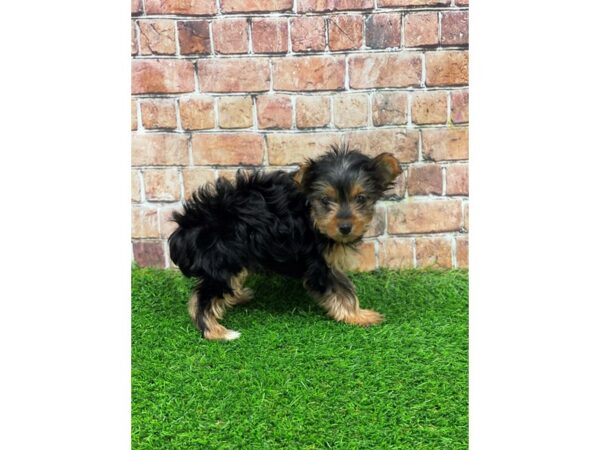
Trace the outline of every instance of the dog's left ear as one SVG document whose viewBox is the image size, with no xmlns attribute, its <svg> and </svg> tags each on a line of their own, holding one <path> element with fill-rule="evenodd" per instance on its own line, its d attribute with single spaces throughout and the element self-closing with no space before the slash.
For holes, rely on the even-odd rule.
<svg viewBox="0 0 600 450">
<path fill-rule="evenodd" d="M 300 190 L 304 192 L 306 177 L 306 175 L 309 171 L 312 165 L 313 161 L 312 160 L 308 160 L 300 166 L 299 170 L 292 174 L 292 178 Z"/>
<path fill-rule="evenodd" d="M 387 189 L 392 182 L 402 173 L 402 169 L 398 160 L 390 153 L 385 152 L 379 155 L 372 160 L 375 172 L 378 180 L 383 190 Z"/>
</svg>

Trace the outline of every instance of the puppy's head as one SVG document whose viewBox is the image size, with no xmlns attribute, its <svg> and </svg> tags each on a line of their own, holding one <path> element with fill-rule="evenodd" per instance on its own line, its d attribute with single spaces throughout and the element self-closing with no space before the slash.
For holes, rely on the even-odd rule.
<svg viewBox="0 0 600 450">
<path fill-rule="evenodd" d="M 308 161 L 292 176 L 300 189 L 306 194 L 311 206 L 311 215 L 318 230 L 337 242 L 350 243 L 360 239 L 366 231 L 372 219 L 376 202 L 391 185 L 402 170 L 396 158 L 391 153 L 382 153 L 373 159 L 357 151 L 334 147 L 330 151 L 317 159 Z"/>
</svg>

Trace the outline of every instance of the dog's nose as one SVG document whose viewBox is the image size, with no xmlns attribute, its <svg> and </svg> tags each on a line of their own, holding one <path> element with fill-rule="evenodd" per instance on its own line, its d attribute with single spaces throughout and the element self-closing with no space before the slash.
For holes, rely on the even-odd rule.
<svg viewBox="0 0 600 450">
<path fill-rule="evenodd" d="M 341 224 L 343 225 L 339 225 L 339 231 L 344 235 L 345 235 L 349 234 L 352 228 L 352 224 Z"/>
</svg>

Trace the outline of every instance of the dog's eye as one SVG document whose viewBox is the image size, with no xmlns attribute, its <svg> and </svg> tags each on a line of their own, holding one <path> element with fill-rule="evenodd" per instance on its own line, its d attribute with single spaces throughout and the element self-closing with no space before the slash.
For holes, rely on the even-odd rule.
<svg viewBox="0 0 600 450">
<path fill-rule="evenodd" d="M 367 198 L 365 195 L 361 194 L 360 194 L 355 197 L 356 202 L 361 203 L 361 204 L 366 202 Z"/>
<path fill-rule="evenodd" d="M 325 196 L 322 196 L 320 200 L 323 205 L 327 205 L 331 202 L 330 201 L 329 197 Z"/>
</svg>

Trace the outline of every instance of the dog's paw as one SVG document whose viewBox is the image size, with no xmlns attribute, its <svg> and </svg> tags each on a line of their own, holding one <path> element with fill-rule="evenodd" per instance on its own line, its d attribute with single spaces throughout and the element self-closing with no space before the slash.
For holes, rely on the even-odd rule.
<svg viewBox="0 0 600 450">
<path fill-rule="evenodd" d="M 248 288 L 243 288 L 237 293 L 236 298 L 235 304 L 238 305 L 245 304 L 251 301 L 254 297 L 254 292 L 252 289 Z"/>
<path fill-rule="evenodd" d="M 345 321 L 351 324 L 361 326 L 368 326 L 380 324 L 384 319 L 383 315 L 375 311 L 367 309 L 360 309 L 355 313 L 348 317 Z"/>
<path fill-rule="evenodd" d="M 223 327 L 217 327 L 213 330 L 209 331 L 205 331 L 204 338 L 208 340 L 225 341 L 229 341 L 237 339 L 241 336 L 240 332 L 234 330 L 230 330 Z"/>
</svg>

